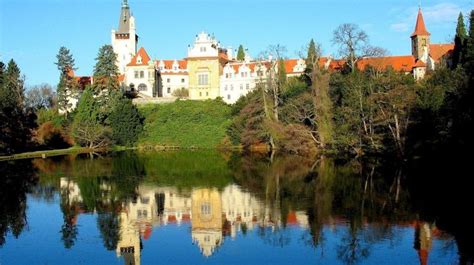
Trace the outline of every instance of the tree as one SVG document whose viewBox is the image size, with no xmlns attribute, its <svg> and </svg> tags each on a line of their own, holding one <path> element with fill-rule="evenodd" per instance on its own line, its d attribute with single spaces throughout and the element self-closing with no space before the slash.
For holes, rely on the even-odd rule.
<svg viewBox="0 0 474 265">
<path fill-rule="evenodd" d="M 3 87 L 4 81 L 5 69 L 5 65 L 1 60 L 0 63 L 0 88 Z"/>
<path fill-rule="evenodd" d="M 355 24 L 350 24 L 346 23 L 341 25 L 333 32 L 333 36 L 332 43 L 339 46 L 339 54 L 346 60 L 348 65 L 353 73 L 357 68 L 357 62 L 361 57 L 382 56 L 388 53 L 383 48 L 371 46 L 369 43 L 369 39 L 368 35 Z"/>
<path fill-rule="evenodd" d="M 115 103 L 112 111 L 108 117 L 108 121 L 112 130 L 112 139 L 115 144 L 131 146 L 137 141 L 139 135 L 142 130 L 142 118 L 141 118 L 138 110 L 131 100 L 124 97 L 119 93 L 121 92 L 116 92 L 114 96 L 116 102 Z"/>
<path fill-rule="evenodd" d="M 463 53 L 464 55 L 464 64 L 463 64 L 467 73 L 467 74 L 471 76 L 471 80 L 474 80 L 474 10 L 472 10 L 470 14 L 470 20 L 469 35 L 467 39 L 466 38 L 466 43 L 465 48 Z"/>
<path fill-rule="evenodd" d="M 242 45 L 240 45 L 238 49 L 237 58 L 238 61 L 244 61 L 245 59 L 245 53 L 244 49 Z"/>
<path fill-rule="evenodd" d="M 317 139 L 315 140 L 319 145 L 320 148 L 325 149 L 328 147 L 327 146 L 333 143 L 334 134 L 333 113 L 333 109 L 332 102 L 330 96 L 330 74 L 326 72 L 322 73 L 319 69 L 319 67 L 316 63 L 313 67 L 312 79 L 312 90 L 314 98 L 315 114 L 315 118 L 317 129 Z"/>
<path fill-rule="evenodd" d="M 40 84 L 42 85 L 34 86 L 27 90 L 25 101 L 25 104 L 27 108 L 35 110 L 38 110 L 42 108 L 50 108 L 53 106 L 54 102 L 54 95 L 55 97 L 52 87 L 48 84 Z"/>
<path fill-rule="evenodd" d="M 99 112 L 98 105 L 93 95 L 92 89 L 88 87 L 83 93 L 79 101 L 72 125 L 72 133 L 75 141 L 81 145 L 92 149 L 96 149 L 106 147 L 110 141 L 110 129 L 100 124 L 99 119 Z"/>
<path fill-rule="evenodd" d="M 464 49 L 466 38 L 467 40 L 467 35 L 463 16 L 461 11 L 458 18 L 458 20 L 456 30 L 456 34 L 454 40 L 455 45 L 453 53 L 453 68 L 456 68 L 459 63 L 460 65 L 462 58 L 462 50 Z"/>
<path fill-rule="evenodd" d="M 105 45 L 100 48 L 97 56 L 93 76 L 94 80 L 94 84 L 92 85 L 92 89 L 97 101 L 99 112 L 99 118 L 102 123 L 107 119 L 107 115 L 111 112 L 110 104 L 107 103 L 112 95 L 113 91 L 119 91 L 120 87 L 118 78 L 119 74 L 117 65 L 116 64 L 117 59 L 117 55 L 115 54 L 111 45 Z"/>
<path fill-rule="evenodd" d="M 278 87 L 281 88 L 287 83 L 287 75 L 286 71 L 285 60 L 282 58 L 280 58 L 278 62 Z M 281 89 L 280 90 L 281 92 Z"/>
<path fill-rule="evenodd" d="M 97 56 L 93 74 L 94 78 L 94 86 L 93 84 L 94 93 L 97 95 L 105 92 L 105 94 L 113 90 L 118 90 L 119 86 L 118 75 L 119 75 L 118 68 L 116 64 L 117 58 L 117 54 L 113 51 L 113 47 L 110 45 L 103 45 L 99 50 L 98 56 Z"/>
<path fill-rule="evenodd" d="M 312 82 L 312 80 L 311 82 L 313 70 L 315 65 L 318 65 L 319 58 L 320 58 L 321 51 L 320 44 L 316 45 L 316 44 L 312 38 L 306 48 L 306 53 L 305 58 L 304 56 L 306 66 L 305 70 L 305 74 L 304 78 L 309 87 L 310 86 Z"/>
<path fill-rule="evenodd" d="M 3 63 L 0 68 L 0 81 L 1 79 L 0 93 L 0 153 L 4 153 L 9 154 L 23 150 L 27 145 L 30 139 L 29 120 L 24 108 L 24 79 L 21 75 L 20 70 L 12 58 L 4 71 Z"/>
<path fill-rule="evenodd" d="M 72 105 L 69 99 L 77 94 L 78 85 L 74 77 L 74 71 L 78 68 L 75 68 L 75 61 L 69 49 L 65 47 L 60 47 L 59 51 L 56 57 L 57 59 L 56 65 L 60 73 L 60 78 L 59 83 L 57 87 L 57 103 L 59 111 L 67 115 Z"/>
<path fill-rule="evenodd" d="M 20 109 L 24 108 L 24 81 L 21 75 L 20 70 L 18 66 L 12 58 L 9 62 L 4 75 L 3 87 L 0 95 L 1 103 L 4 107 L 10 107 Z"/>
</svg>

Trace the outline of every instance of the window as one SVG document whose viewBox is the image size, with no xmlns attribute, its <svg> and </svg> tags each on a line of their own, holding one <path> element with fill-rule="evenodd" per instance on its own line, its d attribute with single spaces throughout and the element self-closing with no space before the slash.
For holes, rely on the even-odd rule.
<svg viewBox="0 0 474 265">
<path fill-rule="evenodd" d="M 258 72 L 257 70 L 257 74 L 259 77 L 263 76 L 263 73 L 260 69 Z"/>
<path fill-rule="evenodd" d="M 233 85 L 230 85 L 230 90 L 233 91 Z"/>
<path fill-rule="evenodd" d="M 225 85 L 224 90 L 227 91 L 228 87 L 229 86 Z"/>
<path fill-rule="evenodd" d="M 167 83 L 170 83 L 170 78 L 167 78 Z"/>
<path fill-rule="evenodd" d="M 243 84 L 240 84 L 240 90 L 243 90 Z"/>
<path fill-rule="evenodd" d="M 199 92 L 199 96 L 201 97 L 202 96 L 202 92 Z"/>
<path fill-rule="evenodd" d="M 140 71 L 140 78 L 144 78 L 144 71 Z"/>
<path fill-rule="evenodd" d="M 201 214 L 206 215 L 210 215 L 211 213 L 211 208 L 210 203 L 206 202 L 201 204 Z"/>
<path fill-rule="evenodd" d="M 200 47 L 200 52 L 206 52 L 206 47 Z"/>
<path fill-rule="evenodd" d="M 129 84 L 130 91 L 135 91 L 135 85 L 132 83 Z"/>
<path fill-rule="evenodd" d="M 229 93 L 227 96 L 228 101 L 229 100 L 231 99 L 231 95 Z"/>
<path fill-rule="evenodd" d="M 422 39 L 422 46 L 426 46 L 426 39 Z"/>
<path fill-rule="evenodd" d="M 210 93 L 206 92 L 206 96 L 209 96 L 209 94 Z"/>
<path fill-rule="evenodd" d="M 137 80 L 139 77 L 139 72 L 138 71 L 134 71 L 134 76 Z"/>
<path fill-rule="evenodd" d="M 185 79 L 183 77 L 181 80 L 182 83 L 185 83 Z"/>
<path fill-rule="evenodd" d="M 138 91 L 146 91 L 147 90 L 147 86 L 146 85 L 142 83 L 142 85 L 141 83 L 138 87 Z"/>
<path fill-rule="evenodd" d="M 250 87 L 249 84 L 246 84 L 246 88 L 248 91 Z"/>
<path fill-rule="evenodd" d="M 198 74 L 198 85 L 202 86 L 203 85 L 208 85 L 208 75 L 207 73 L 205 74 Z"/>
<path fill-rule="evenodd" d="M 140 202 L 143 204 L 148 204 L 150 200 L 149 197 L 140 197 Z"/>
<path fill-rule="evenodd" d="M 171 93 L 171 88 L 169 87 L 168 86 L 167 91 L 168 94 Z"/>
</svg>

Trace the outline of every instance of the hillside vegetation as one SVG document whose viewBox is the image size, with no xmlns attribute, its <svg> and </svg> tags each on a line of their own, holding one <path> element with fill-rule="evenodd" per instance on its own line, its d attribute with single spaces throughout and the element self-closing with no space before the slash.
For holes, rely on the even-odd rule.
<svg viewBox="0 0 474 265">
<path fill-rule="evenodd" d="M 169 104 L 151 105 L 145 105 L 138 108 L 144 118 L 144 130 L 138 141 L 139 146 L 154 146 L 158 145 L 186 147 L 214 148 L 223 141 L 226 135 L 226 131 L 231 121 L 231 107 L 219 100 L 209 100 L 205 101 L 178 101 Z"/>
</svg>

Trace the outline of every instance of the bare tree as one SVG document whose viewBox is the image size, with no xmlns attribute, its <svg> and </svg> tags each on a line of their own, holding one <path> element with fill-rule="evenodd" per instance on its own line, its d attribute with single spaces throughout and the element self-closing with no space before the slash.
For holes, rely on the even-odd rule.
<svg viewBox="0 0 474 265">
<path fill-rule="evenodd" d="M 273 100 L 273 116 L 275 121 L 279 121 L 279 106 L 281 102 L 280 98 L 280 94 L 282 89 L 283 84 L 280 79 L 278 75 L 278 68 L 280 62 L 285 59 L 285 55 L 287 51 L 286 47 L 279 44 L 275 45 L 270 45 L 267 50 L 261 53 L 261 60 L 265 60 L 265 58 L 268 58 L 269 66 L 267 70 L 266 85 L 266 89 L 267 93 L 271 95 Z"/>
<path fill-rule="evenodd" d="M 55 94 L 53 88 L 48 84 L 43 84 L 35 86 L 34 86 L 27 90 L 26 95 L 25 102 L 26 108 L 30 108 L 35 110 L 43 108 L 48 108 L 53 107 Z"/>
<path fill-rule="evenodd" d="M 333 32 L 333 36 L 332 43 L 339 46 L 339 55 L 347 60 L 347 63 L 351 70 L 355 72 L 357 61 L 364 57 L 384 56 L 388 52 L 383 48 L 371 46 L 369 42 L 369 38 L 367 34 L 361 29 L 357 25 L 353 24 L 346 23 L 341 25 Z"/>
</svg>

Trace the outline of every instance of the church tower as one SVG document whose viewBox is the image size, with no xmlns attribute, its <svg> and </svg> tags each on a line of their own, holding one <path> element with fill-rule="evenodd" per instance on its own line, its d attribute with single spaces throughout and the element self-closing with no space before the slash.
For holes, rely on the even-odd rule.
<svg viewBox="0 0 474 265">
<path fill-rule="evenodd" d="M 415 29 L 411 36 L 412 50 L 412 55 L 418 60 L 420 60 L 426 63 L 428 59 L 430 43 L 430 33 L 426 29 L 422 13 L 420 7 L 418 14 Z"/>
<path fill-rule="evenodd" d="M 119 25 L 117 30 L 112 29 L 111 36 L 113 49 L 117 56 L 117 65 L 119 69 L 120 74 L 124 74 L 126 65 L 130 62 L 132 57 L 137 53 L 137 47 L 138 37 L 136 34 L 135 22 L 135 18 L 131 14 L 129 6 L 127 0 L 123 0 L 121 10 L 119 21 Z"/>
</svg>

